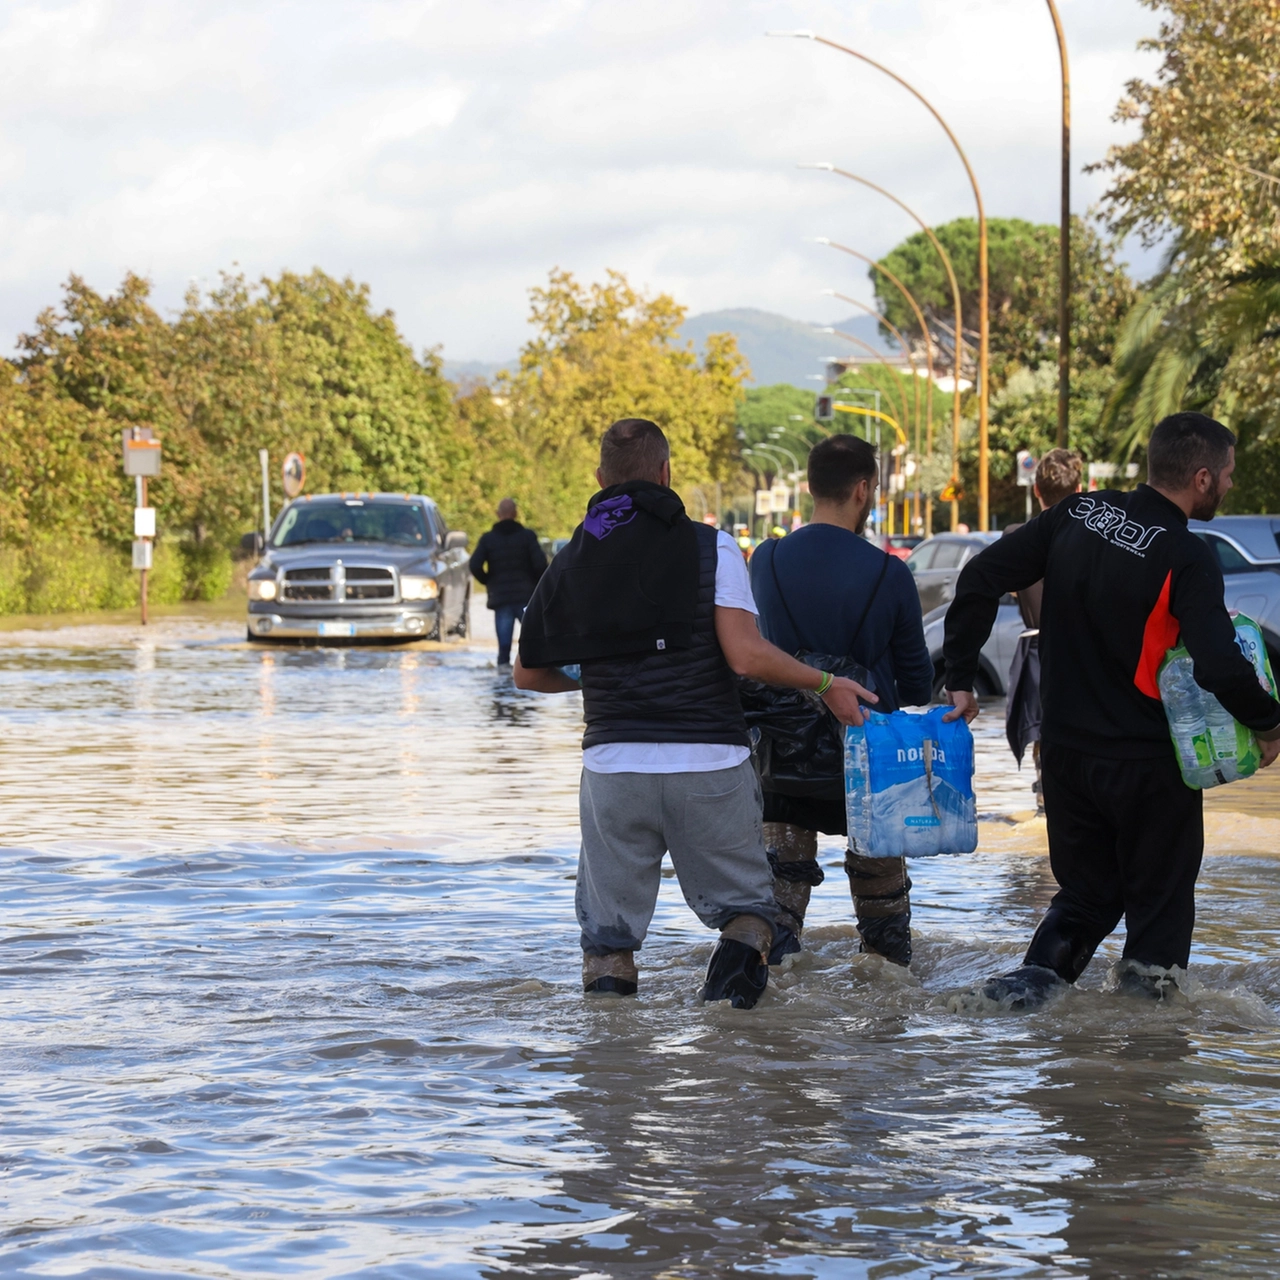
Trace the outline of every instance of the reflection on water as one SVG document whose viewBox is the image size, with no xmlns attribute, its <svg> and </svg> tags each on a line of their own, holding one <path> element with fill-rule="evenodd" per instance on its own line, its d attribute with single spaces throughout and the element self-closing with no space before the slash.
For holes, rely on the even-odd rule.
<svg viewBox="0 0 1280 1280">
<path fill-rule="evenodd" d="M 1077 990 L 1037 1018 L 978 1019 L 948 1013 L 943 993 L 1017 957 L 1052 890 L 1039 823 L 1001 820 L 1030 808 L 1029 775 L 1012 769 L 996 714 L 980 720 L 982 847 L 975 857 L 915 862 L 919 955 L 911 975 L 856 956 L 837 843 L 823 845 L 829 880 L 814 894 L 812 945 L 751 1014 L 693 1002 L 711 942 L 666 881 L 635 1002 L 582 1001 L 572 915 L 579 721 L 575 698 L 525 697 L 494 673 L 489 648 L 258 652 L 213 623 L 170 620 L 150 632 L 84 627 L 0 637 L 0 803 L 6 851 L 0 902 L 0 1275 L 611 1276 L 1255 1276 L 1273 1271 L 1280 1223 L 1273 1172 L 1280 1144 L 1280 963 L 1275 958 L 1277 789 L 1268 777 L 1212 796 L 1208 857 L 1193 966 L 1199 987 L 1183 1008 L 1150 1008 L 1101 992 L 1111 941 Z"/>
</svg>

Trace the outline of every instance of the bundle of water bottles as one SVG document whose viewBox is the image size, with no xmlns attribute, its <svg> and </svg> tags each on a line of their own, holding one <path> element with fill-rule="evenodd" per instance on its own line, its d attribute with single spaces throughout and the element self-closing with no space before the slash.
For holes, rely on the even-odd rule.
<svg viewBox="0 0 1280 1280">
<path fill-rule="evenodd" d="M 948 708 L 938 706 L 925 713 L 894 712 L 890 714 L 867 712 L 864 726 L 845 728 L 845 788 L 848 831 L 857 852 L 872 857 L 926 856 L 939 854 L 972 852 L 977 846 L 976 800 L 973 785 L 974 755 L 972 734 L 965 720 L 943 721 Z"/>
<path fill-rule="evenodd" d="M 1197 686 L 1193 674 L 1193 659 L 1182 645 L 1169 650 L 1156 676 L 1184 782 L 1193 789 L 1205 789 L 1247 777 L 1258 770 L 1262 753 L 1254 733 L 1231 716 L 1215 696 Z M 1277 688 L 1260 625 L 1243 613 L 1234 616 L 1237 643 L 1245 657 L 1251 661 L 1260 683 L 1275 697 Z"/>
</svg>

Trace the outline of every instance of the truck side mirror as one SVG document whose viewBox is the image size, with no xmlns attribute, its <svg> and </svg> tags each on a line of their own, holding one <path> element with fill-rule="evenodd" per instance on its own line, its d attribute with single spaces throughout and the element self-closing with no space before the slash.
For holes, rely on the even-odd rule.
<svg viewBox="0 0 1280 1280">
<path fill-rule="evenodd" d="M 265 548 L 265 542 L 262 534 L 256 530 L 242 535 L 239 544 L 241 551 L 248 555 L 260 558 Z"/>
<path fill-rule="evenodd" d="M 445 540 L 445 551 L 458 549 L 466 550 L 468 545 L 468 535 L 465 531 L 455 530 L 447 533 Z"/>
</svg>

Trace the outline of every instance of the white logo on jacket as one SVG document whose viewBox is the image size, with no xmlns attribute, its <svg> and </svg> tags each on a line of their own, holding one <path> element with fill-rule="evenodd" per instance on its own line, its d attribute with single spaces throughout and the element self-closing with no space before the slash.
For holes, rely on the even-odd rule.
<svg viewBox="0 0 1280 1280">
<path fill-rule="evenodd" d="M 1121 508 L 1089 495 L 1083 495 L 1070 508 L 1071 517 L 1084 521 L 1085 527 L 1098 534 L 1114 545 L 1145 559 L 1145 551 L 1159 534 L 1167 530 L 1162 526 L 1145 527 L 1130 519 L 1127 513 Z"/>
</svg>

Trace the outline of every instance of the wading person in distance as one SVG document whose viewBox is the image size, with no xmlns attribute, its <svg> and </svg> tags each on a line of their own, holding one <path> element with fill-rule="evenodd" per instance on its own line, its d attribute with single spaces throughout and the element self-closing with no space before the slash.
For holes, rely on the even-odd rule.
<svg viewBox="0 0 1280 1280">
<path fill-rule="evenodd" d="M 859 699 L 876 700 L 857 684 L 805 666 L 760 636 L 746 565 L 730 536 L 689 518 L 671 484 L 668 443 L 658 426 L 644 419 L 624 419 L 611 425 L 602 439 L 597 492 L 569 545 L 556 557 L 530 602 L 520 640 L 514 683 L 524 689 L 555 693 L 580 687 L 558 667 L 580 662 L 586 731 L 580 795 L 581 849 L 576 891 L 585 991 L 631 995 L 638 989 L 634 953 L 643 943 L 656 903 L 663 855 L 669 851 L 685 900 L 706 926 L 721 932 L 708 969 L 702 997 L 751 1008 L 766 987 L 776 908 L 761 831 L 760 795 L 733 673 L 817 692 L 842 722 L 861 723 Z"/>
<path fill-rule="evenodd" d="M 523 618 L 525 608 L 538 581 L 546 570 L 547 560 L 534 531 L 518 523 L 515 499 L 505 497 L 497 507 L 497 522 L 479 540 L 470 561 L 471 574 L 486 588 L 488 609 L 493 610 L 498 643 L 497 663 L 500 670 L 510 666 L 510 653 L 516 621 Z"/>
<path fill-rule="evenodd" d="M 1125 917 L 1127 937 L 1115 978 L 1120 991 L 1160 998 L 1177 990 L 1177 974 L 1188 962 L 1195 910 L 1194 889 L 1203 853 L 1202 794 L 1183 783 L 1156 681 L 1158 666 L 1179 637 L 1193 659 L 1196 682 L 1261 739 L 1265 767 L 1280 753 L 1280 706 L 1262 686 L 1239 648 L 1225 603 L 1223 578 L 1212 550 L 1187 528 L 1189 518 L 1209 520 L 1231 487 L 1235 438 L 1226 427 L 1199 413 L 1179 413 L 1160 422 L 1148 445 L 1148 481 L 1131 493 L 1105 491 L 1068 497 L 981 553 L 962 570 L 946 621 L 946 684 L 956 715 L 971 720 L 979 709 L 971 691 L 980 648 L 989 634 L 1001 595 L 1044 579 L 1041 613 L 1042 770 L 1051 868 L 1059 888 L 1026 953 L 1022 968 L 987 982 L 982 996 L 1013 1009 L 1035 1008 L 1081 975 L 1098 945 Z"/>
<path fill-rule="evenodd" d="M 930 702 L 934 674 L 924 637 L 919 595 L 906 565 L 861 537 L 877 494 L 878 460 L 870 443 L 849 435 L 835 435 L 818 444 L 809 455 L 807 469 L 814 510 L 810 523 L 785 539 L 763 543 L 751 561 L 751 583 L 765 637 L 791 654 L 809 653 L 852 658 L 869 672 L 879 712 Z M 774 875 L 780 926 L 787 931 L 775 956 L 797 950 L 812 887 L 824 879 L 817 861 L 817 833 L 847 835 L 843 777 L 833 777 L 825 794 L 791 795 L 764 788 L 764 837 Z M 850 847 L 845 861 L 863 949 L 905 966 L 911 959 L 909 883 L 904 859 L 873 858 Z"/>
<path fill-rule="evenodd" d="M 1006 710 L 1006 736 L 1015 757 L 1021 765 L 1027 745 L 1032 745 L 1035 774 L 1034 790 L 1038 810 L 1043 810 L 1040 756 L 1040 661 L 1038 644 L 1043 583 L 1038 582 L 1018 592 L 1016 597 L 1024 626 L 1010 669 Z M 1083 462 L 1078 452 L 1057 448 L 1049 451 L 1039 460 L 1034 477 L 1033 492 L 1043 512 L 1064 498 L 1080 491 Z M 1020 528 L 1023 524 L 1011 524 L 1004 530 L 1006 535 Z"/>
</svg>

